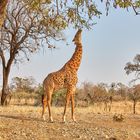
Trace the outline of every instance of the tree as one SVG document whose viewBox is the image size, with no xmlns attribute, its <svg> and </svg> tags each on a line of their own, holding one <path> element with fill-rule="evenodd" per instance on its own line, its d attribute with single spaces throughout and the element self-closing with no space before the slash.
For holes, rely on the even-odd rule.
<svg viewBox="0 0 140 140">
<path fill-rule="evenodd" d="M 135 81 L 140 79 L 140 54 L 138 54 L 134 57 L 133 62 L 132 64 L 132 62 L 128 62 L 125 67 L 124 70 L 125 70 L 127 75 L 132 74 L 130 73 L 135 73 L 135 78 L 130 82 L 135 82 Z"/>
<path fill-rule="evenodd" d="M 32 0 L 34 6 L 37 5 L 42 2 L 46 3 L 50 2 L 48 3 L 54 3 L 58 13 L 60 12 L 62 14 L 61 10 L 64 10 L 64 8 L 67 12 L 67 9 L 73 8 L 79 13 L 77 14 L 82 13 L 83 15 L 83 11 L 89 14 L 88 16 L 90 15 L 90 17 L 94 15 L 90 14 L 91 13 L 93 12 L 93 11 L 98 13 L 98 12 L 102 13 L 100 12 L 102 11 L 98 11 L 99 1 L 98 4 L 97 6 L 96 2 L 98 1 L 92 0 L 89 1 L 85 0 L 72 0 L 68 2 L 68 0 L 56 0 L 55 2 L 48 0 L 44 1 L 46 0 Z M 106 11 L 106 15 L 108 15 L 109 10 L 111 6 L 115 8 L 121 8 L 129 10 L 128 9 L 128 8 L 132 8 L 136 15 L 139 15 L 140 14 L 139 10 L 140 6 L 140 0 L 132 0 L 134 1 L 130 0 L 100 0 L 100 2 L 104 3 L 105 5 Z M 28 2 L 31 0 L 26 0 L 24 1 Z M 81 10 L 82 11 L 77 11 L 77 10 Z"/>
<path fill-rule="evenodd" d="M 130 81 L 130 83 L 134 83 L 135 81 L 140 80 L 140 54 L 138 54 L 134 57 L 133 62 L 128 62 L 125 67 L 124 69 L 125 69 L 127 75 L 131 74 L 132 73 L 136 74 L 135 75 L 135 78 Z M 134 87 L 130 89 L 129 96 L 130 99 L 133 100 L 133 112 L 135 115 L 136 110 L 135 107 L 136 109 L 136 104 L 139 99 L 140 101 L 140 85 L 134 85 L 136 86 L 132 86 Z"/>
<path fill-rule="evenodd" d="M 95 4 L 97 2 L 93 0 L 87 1 L 89 0 L 70 0 L 72 1 L 64 0 L 58 0 L 54 1 L 48 0 L 24 0 L 22 1 L 29 5 L 32 10 L 40 11 L 40 7 L 42 7 L 42 4 L 47 6 L 47 11 L 46 10 L 46 8 L 44 8 L 45 13 L 46 12 L 47 12 L 54 11 L 52 12 L 60 18 L 61 18 L 61 21 L 66 21 L 68 22 L 64 22 L 68 25 L 69 22 L 76 23 L 75 26 L 85 25 L 83 26 L 92 25 L 88 23 L 91 22 L 89 23 L 93 23 L 94 16 L 97 16 L 101 14 L 101 13 L 102 12 L 97 9 L 99 5 Z M 107 0 L 100 0 L 101 2 L 105 4 L 106 10 L 106 15 L 108 15 L 109 10 L 111 6 L 115 8 L 121 8 L 125 9 L 132 8 L 137 16 L 138 14 L 139 16 L 140 12 L 138 11 L 140 7 L 140 0 L 133 0 L 135 1 L 129 0 L 113 0 L 115 1 Z M 8 0 L 1 0 L 0 5 L 0 16 L 1 14 L 0 21 L 0 27 L 2 26 L 5 18 L 6 13 L 5 11 Z"/>
<path fill-rule="evenodd" d="M 120 82 L 118 83 L 117 84 L 117 88 L 116 93 L 121 96 L 121 98 L 125 99 L 125 101 L 127 97 L 128 87 L 127 86 Z"/>
<path fill-rule="evenodd" d="M 23 62 L 25 58 L 29 61 L 29 56 L 32 54 L 37 52 L 40 48 L 41 47 L 39 46 L 48 45 L 49 48 L 51 45 L 50 39 L 62 39 L 62 37 L 59 33 L 59 27 L 63 28 L 63 26 L 56 24 L 56 28 L 54 29 L 52 24 L 48 21 L 47 25 L 46 25 L 41 21 L 45 19 L 43 13 L 33 12 L 31 10 L 28 6 L 28 5 L 22 2 L 22 0 L 11 0 L 11 2 L 8 6 L 7 12 L 6 19 L 0 31 L 1 35 L 0 42 L 0 55 L 3 72 L 3 82 L 2 89 L 1 104 L 3 105 L 5 100 L 8 93 L 6 92 L 8 88 L 8 79 L 12 64 L 14 63 L 16 64 L 20 62 Z"/>
<path fill-rule="evenodd" d="M 74 27 L 85 27 L 89 29 L 90 28 L 95 24 L 95 17 L 100 17 L 100 16 L 102 13 L 103 12 L 98 9 L 99 5 L 99 0 L 97 5 L 97 1 L 93 0 L 87 1 L 89 0 L 70 0 L 72 1 L 64 0 L 58 0 L 54 1 L 48 0 L 25 0 L 23 1 L 29 5 L 31 9 L 39 11 L 40 5 L 40 4 L 44 3 L 52 7 L 54 9 L 51 9 L 56 16 L 57 17 L 58 17 L 64 22 L 66 27 L 70 25 L 72 23 L 73 26 L 74 24 Z M 128 10 L 129 8 L 133 9 L 133 10 L 137 16 L 138 15 L 140 14 L 139 10 L 140 6 L 140 0 L 134 0 L 136 1 L 128 0 L 113 0 L 115 1 L 109 0 L 100 0 L 104 5 L 105 3 L 106 15 L 108 15 L 110 7 L 112 7 L 116 9 L 119 8 L 127 9 Z"/>
<path fill-rule="evenodd" d="M 108 94 L 108 93 L 106 89 L 106 85 L 103 83 L 99 83 L 101 84 L 95 85 L 93 87 L 93 98 L 94 102 L 104 102 L 105 100 L 106 98 L 107 100 Z"/>
<path fill-rule="evenodd" d="M 111 110 L 113 98 L 113 94 L 114 93 L 110 92 L 112 88 L 112 85 L 114 85 L 114 83 L 111 84 L 111 87 L 108 91 L 107 88 L 108 90 L 108 85 L 104 83 L 100 83 L 99 85 L 98 83 L 98 89 L 100 89 L 102 94 L 100 95 L 99 100 L 99 101 L 104 103 L 104 111 L 109 111 L 110 113 Z"/>
<path fill-rule="evenodd" d="M 109 9 L 111 5 L 115 8 L 121 8 L 129 10 L 128 9 L 128 8 L 132 8 L 136 15 L 139 15 L 140 13 L 138 10 L 139 10 L 140 6 L 140 0 L 133 0 L 135 1 L 129 0 L 113 0 L 115 1 L 107 0 L 102 0 L 100 1 L 105 2 L 106 6 L 106 15 L 108 15 Z"/>
<path fill-rule="evenodd" d="M 24 91 L 28 93 L 34 92 L 35 87 L 34 89 L 35 85 L 35 79 L 33 77 L 23 78 L 18 77 L 14 77 L 13 79 L 12 77 L 12 85 L 11 85 L 13 90 L 16 92 L 23 92 Z"/>
<path fill-rule="evenodd" d="M 137 85 L 133 86 L 133 88 L 130 88 L 129 93 L 129 97 L 133 102 L 133 112 L 135 115 L 136 111 L 136 105 L 137 103 L 140 99 L 140 85 Z"/>
<path fill-rule="evenodd" d="M 64 27 L 70 26 L 68 25 L 72 23 L 74 26 L 75 27 L 84 26 L 89 27 L 93 25 L 94 24 L 93 19 L 94 16 L 98 16 L 101 14 L 97 9 L 95 4 L 91 2 L 78 0 L 66 1 L 68 0 L 58 0 L 54 1 L 48 0 L 20 0 L 19 4 L 20 3 L 24 3 L 24 4 L 29 6 L 27 7 L 31 10 L 30 12 L 34 13 L 32 12 L 42 13 L 43 10 L 44 19 L 43 17 L 42 22 L 43 23 L 46 25 L 48 24 L 48 19 L 54 26 L 55 29 L 57 26 L 57 24 L 61 24 L 62 27 L 62 23 Z M 6 6 L 2 6 L 1 7 L 2 10 L 6 8 L 6 7 L 7 2 L 4 2 L 4 0 L 0 3 Z M 6 15 L 6 12 L 4 13 L 1 12 L 2 15 Z M 0 21 L 3 22 L 3 20 Z"/>
<path fill-rule="evenodd" d="M 24 0 L 25 3 L 29 5 L 30 8 L 34 11 L 40 11 L 42 4 L 46 6 L 44 7 L 47 7 L 47 11 L 45 8 L 43 9 L 44 13 L 48 14 L 49 11 L 49 13 L 51 12 L 53 18 L 52 19 L 53 23 L 57 23 L 57 22 L 62 23 L 65 27 L 65 28 L 69 26 L 69 25 L 73 25 L 75 27 L 73 28 L 82 27 L 90 28 L 95 22 L 94 18 L 95 16 L 99 17 L 101 14 L 102 13 L 98 11 L 94 2 L 90 2 L 85 0 L 70 0 L 72 1 L 64 0 L 58 0 L 54 1 L 48 0 Z M 43 20 L 44 24 L 46 23 L 46 20 Z M 54 25 L 55 28 L 55 24 Z"/>
</svg>

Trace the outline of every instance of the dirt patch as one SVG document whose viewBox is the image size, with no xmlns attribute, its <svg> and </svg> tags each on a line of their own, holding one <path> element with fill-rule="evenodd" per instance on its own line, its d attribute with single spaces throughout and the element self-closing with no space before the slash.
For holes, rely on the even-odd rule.
<svg viewBox="0 0 140 140">
<path fill-rule="evenodd" d="M 77 123 L 72 122 L 71 119 L 70 108 L 67 114 L 67 121 L 66 123 L 62 123 L 62 118 L 63 108 L 58 108 L 54 107 L 52 108 L 54 119 L 54 123 L 50 123 L 46 120 L 47 121 L 44 121 L 40 118 L 41 114 L 41 107 L 19 106 L 12 106 L 12 105 L 8 107 L 0 107 L 0 140 L 140 140 L 140 115 L 127 114 L 123 114 L 124 116 L 124 121 L 120 122 L 114 122 L 113 119 L 114 112 L 108 113 L 101 112 L 99 113 L 95 113 L 95 110 L 92 109 L 92 107 L 84 108 L 76 108 L 75 114 L 77 119 Z M 46 119 L 47 117 L 47 111 L 46 113 Z"/>
</svg>

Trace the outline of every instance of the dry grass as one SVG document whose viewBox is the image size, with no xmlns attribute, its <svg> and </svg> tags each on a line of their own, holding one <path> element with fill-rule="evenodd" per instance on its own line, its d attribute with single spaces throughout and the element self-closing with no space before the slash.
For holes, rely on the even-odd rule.
<svg viewBox="0 0 140 140">
<path fill-rule="evenodd" d="M 120 102 L 113 102 L 112 105 L 110 113 L 111 113 L 115 114 L 113 113 L 128 114 L 132 114 L 133 110 L 133 103 L 131 102 L 126 101 L 128 102 L 126 102 L 122 101 Z M 106 113 L 106 111 L 104 111 L 104 104 L 103 103 L 98 104 L 98 103 L 93 106 L 91 107 L 88 107 L 92 109 L 94 113 Z M 137 114 L 140 114 L 140 102 L 138 102 L 136 106 L 136 110 Z M 107 112 L 109 112 L 108 110 Z"/>
<path fill-rule="evenodd" d="M 1 134 L 0 136 L 0 140 L 27 140 L 31 139 L 36 140 L 73 140 L 73 139 L 82 140 L 92 139 L 99 140 L 108 140 L 112 138 L 119 140 L 140 140 L 140 102 L 137 106 L 137 114 L 133 115 L 132 112 L 132 102 L 116 102 L 112 104 L 112 108 L 111 112 L 104 111 L 104 104 L 95 104 L 89 107 L 79 107 L 75 109 L 75 113 L 78 123 L 73 123 L 71 120 L 71 113 L 69 107 L 67 114 L 67 124 L 62 123 L 63 107 L 52 107 L 52 112 L 54 117 L 55 123 L 48 123 L 48 121 L 44 121 L 40 118 L 42 109 L 41 107 L 27 106 L 21 106 L 11 105 L 7 107 L 0 107 L 0 130 Z M 119 114 L 123 114 L 124 118 L 124 122 L 114 122 L 113 117 L 115 113 Z M 46 118 L 48 118 L 48 113 L 46 110 Z"/>
</svg>

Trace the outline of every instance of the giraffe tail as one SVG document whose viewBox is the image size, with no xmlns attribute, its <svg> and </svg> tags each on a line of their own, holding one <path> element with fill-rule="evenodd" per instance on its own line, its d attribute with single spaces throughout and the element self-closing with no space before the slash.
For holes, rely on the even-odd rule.
<svg viewBox="0 0 140 140">
<path fill-rule="evenodd" d="M 41 97 L 41 99 L 42 105 L 43 105 L 44 93 Z"/>
<path fill-rule="evenodd" d="M 41 101 L 42 105 L 48 106 L 47 105 L 47 99 L 45 99 L 44 93 L 41 97 Z"/>
</svg>

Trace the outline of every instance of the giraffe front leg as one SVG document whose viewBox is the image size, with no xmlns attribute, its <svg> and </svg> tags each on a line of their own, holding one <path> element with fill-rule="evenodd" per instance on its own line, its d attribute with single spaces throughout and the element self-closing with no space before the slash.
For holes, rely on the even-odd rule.
<svg viewBox="0 0 140 140">
<path fill-rule="evenodd" d="M 72 118 L 72 119 L 75 123 L 76 121 L 74 114 L 75 104 L 74 98 L 74 94 L 72 94 L 71 97 L 71 106 Z"/>
<path fill-rule="evenodd" d="M 66 101 L 63 115 L 63 122 L 66 122 L 66 117 L 65 114 L 66 116 L 66 111 L 70 101 L 71 96 L 70 92 L 68 92 L 66 97 Z"/>
</svg>

